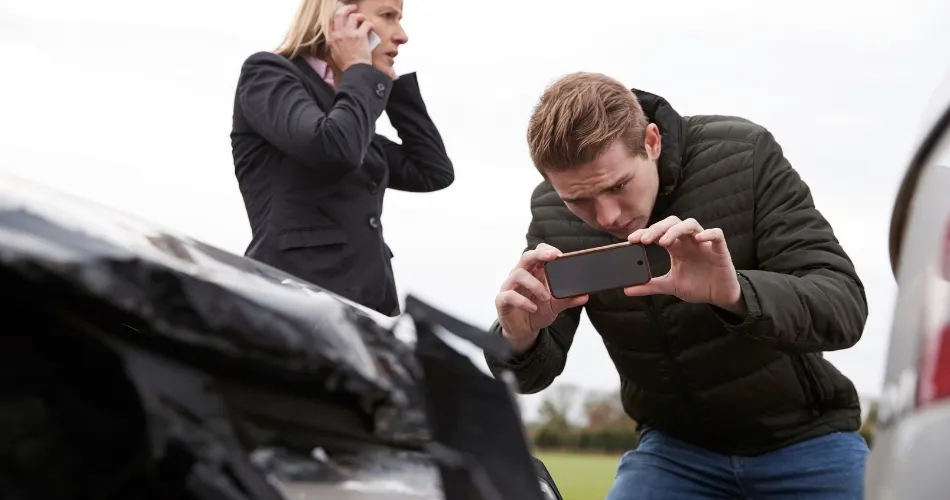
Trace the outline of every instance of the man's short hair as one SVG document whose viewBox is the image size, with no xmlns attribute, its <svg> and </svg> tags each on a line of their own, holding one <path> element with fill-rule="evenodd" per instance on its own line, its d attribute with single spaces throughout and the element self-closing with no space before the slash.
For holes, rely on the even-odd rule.
<svg viewBox="0 0 950 500">
<path fill-rule="evenodd" d="M 620 139 L 634 156 L 645 155 L 644 136 L 648 121 L 639 102 L 632 91 L 613 78 L 597 73 L 577 72 L 563 76 L 548 87 L 542 95 L 530 119 L 527 136 L 532 161 L 542 174 L 568 170 L 593 161 Z"/>
</svg>

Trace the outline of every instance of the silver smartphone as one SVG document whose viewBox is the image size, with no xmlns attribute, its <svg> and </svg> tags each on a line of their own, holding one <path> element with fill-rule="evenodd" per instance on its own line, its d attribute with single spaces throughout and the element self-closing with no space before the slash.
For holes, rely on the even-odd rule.
<svg viewBox="0 0 950 500">
<path fill-rule="evenodd" d="M 370 53 L 377 48 L 381 42 L 380 38 L 374 31 L 370 31 L 368 40 Z M 345 7 L 343 3 L 338 1 L 336 5 L 337 9 Z"/>
<path fill-rule="evenodd" d="M 371 53 L 377 47 L 378 47 L 381 42 L 380 38 L 375 32 L 371 31 L 369 33 L 369 49 Z"/>
</svg>

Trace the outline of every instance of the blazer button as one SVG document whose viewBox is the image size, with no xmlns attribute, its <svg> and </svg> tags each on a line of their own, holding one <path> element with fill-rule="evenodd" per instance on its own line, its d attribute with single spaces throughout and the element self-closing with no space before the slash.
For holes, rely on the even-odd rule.
<svg viewBox="0 0 950 500">
<path fill-rule="evenodd" d="M 382 83 L 378 83 L 376 87 L 376 92 L 377 96 L 382 97 L 384 96 L 385 92 L 385 87 Z"/>
<path fill-rule="evenodd" d="M 369 218 L 368 222 L 370 226 L 374 229 L 378 229 L 379 227 L 379 221 L 377 217 L 373 216 Z"/>
<path fill-rule="evenodd" d="M 376 193 L 378 190 L 378 184 L 375 182 L 370 182 L 368 186 L 371 193 Z"/>
</svg>

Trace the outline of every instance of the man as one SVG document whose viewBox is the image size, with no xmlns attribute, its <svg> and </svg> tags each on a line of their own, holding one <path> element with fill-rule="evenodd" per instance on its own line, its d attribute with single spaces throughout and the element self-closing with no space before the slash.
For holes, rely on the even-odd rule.
<svg viewBox="0 0 950 500">
<path fill-rule="evenodd" d="M 723 116 L 680 116 L 662 97 L 627 88 L 602 74 L 578 73 L 563 77 L 545 91 L 529 123 L 528 142 L 533 161 L 545 179 L 532 194 L 528 248 L 495 297 L 498 319 L 492 328 L 510 340 L 517 354 L 513 359 L 488 359 L 492 371 L 512 370 L 524 394 L 544 390 L 562 371 L 583 309 L 602 338 L 619 373 L 624 410 L 640 425 L 640 446 L 622 457 L 609 500 L 701 498 L 810 499 L 863 499 L 863 471 L 868 448 L 856 431 L 860 425 L 859 401 L 853 384 L 822 357 L 822 352 L 851 347 L 859 340 L 868 314 L 863 286 L 829 224 L 814 206 L 809 189 L 785 158 L 778 143 L 766 129 L 742 118 Z M 649 284 L 562 300 L 550 298 L 542 267 L 561 253 L 623 241 L 646 245 L 654 278 Z"/>
</svg>

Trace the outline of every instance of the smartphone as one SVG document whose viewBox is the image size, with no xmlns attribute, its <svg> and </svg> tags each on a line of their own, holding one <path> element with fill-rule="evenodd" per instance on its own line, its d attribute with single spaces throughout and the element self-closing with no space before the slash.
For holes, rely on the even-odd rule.
<svg viewBox="0 0 950 500">
<path fill-rule="evenodd" d="M 371 31 L 369 33 L 369 41 L 368 39 L 369 47 L 369 51 L 371 52 L 377 48 L 381 42 L 380 38 L 375 32 Z M 336 5 L 337 10 L 338 10 L 346 6 L 346 5 L 338 1 Z"/>
<path fill-rule="evenodd" d="M 646 252 L 642 245 L 625 242 L 563 254 L 556 259 L 545 264 L 544 270 L 552 296 L 561 299 L 613 289 L 645 284 L 652 279 Z"/>
<path fill-rule="evenodd" d="M 369 50 L 370 52 L 374 51 L 376 47 L 378 47 L 381 42 L 380 38 L 375 32 L 371 31 L 369 33 Z"/>
</svg>

